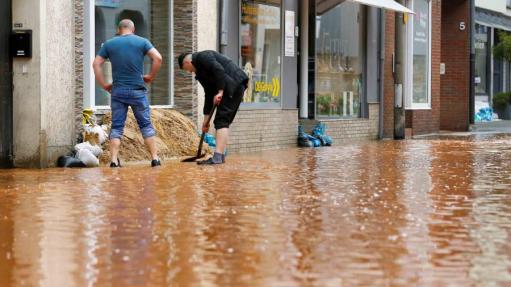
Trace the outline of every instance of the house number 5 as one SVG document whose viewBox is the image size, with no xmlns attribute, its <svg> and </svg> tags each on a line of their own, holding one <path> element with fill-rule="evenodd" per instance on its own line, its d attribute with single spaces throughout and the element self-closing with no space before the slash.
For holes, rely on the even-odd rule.
<svg viewBox="0 0 511 287">
<path fill-rule="evenodd" d="M 464 31 L 466 28 L 466 23 L 464 22 L 460 22 L 459 27 L 460 31 Z"/>
</svg>

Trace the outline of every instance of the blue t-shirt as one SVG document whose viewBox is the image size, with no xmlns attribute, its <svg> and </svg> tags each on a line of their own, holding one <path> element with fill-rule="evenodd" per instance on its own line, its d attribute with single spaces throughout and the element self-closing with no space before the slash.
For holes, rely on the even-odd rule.
<svg viewBox="0 0 511 287">
<path fill-rule="evenodd" d="M 98 53 L 99 56 L 105 59 L 109 59 L 112 65 L 113 83 L 114 88 L 144 89 L 145 87 L 143 79 L 143 70 L 144 58 L 148 51 L 153 48 L 153 45 L 146 39 L 133 34 L 117 36 L 104 43 Z"/>
</svg>

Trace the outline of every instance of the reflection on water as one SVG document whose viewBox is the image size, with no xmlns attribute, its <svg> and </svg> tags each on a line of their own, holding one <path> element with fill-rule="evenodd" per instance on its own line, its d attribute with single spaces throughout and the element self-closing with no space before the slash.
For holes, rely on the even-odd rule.
<svg viewBox="0 0 511 287">
<path fill-rule="evenodd" d="M 228 166 L 198 167 L 192 164 L 168 163 L 162 168 L 131 167 L 118 170 L 102 169 L 30 171 L 26 170 L 0 171 L 0 286 L 357 286 L 433 286 L 510 285 L 511 278 L 511 138 L 504 136 L 464 139 L 436 139 L 400 142 L 377 142 L 324 149 L 297 149 L 231 156 Z"/>
</svg>

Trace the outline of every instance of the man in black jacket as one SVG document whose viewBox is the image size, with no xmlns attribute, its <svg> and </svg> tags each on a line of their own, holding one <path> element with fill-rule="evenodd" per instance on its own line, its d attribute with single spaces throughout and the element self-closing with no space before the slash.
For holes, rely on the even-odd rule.
<svg viewBox="0 0 511 287">
<path fill-rule="evenodd" d="M 225 151 L 228 143 L 229 127 L 233 121 L 242 101 L 244 92 L 248 83 L 248 78 L 244 71 L 229 58 L 215 51 L 207 51 L 192 53 L 183 53 L 178 58 L 179 68 L 195 74 L 196 78 L 204 88 L 205 94 L 204 114 L 205 118 L 202 127 L 202 132 L 209 132 L 209 126 L 206 121 L 214 106 L 217 105 L 216 115 L 214 121 L 216 132 L 216 140 L 217 144 L 215 152 L 212 158 L 198 163 L 201 164 L 221 164 L 225 162 Z"/>
</svg>

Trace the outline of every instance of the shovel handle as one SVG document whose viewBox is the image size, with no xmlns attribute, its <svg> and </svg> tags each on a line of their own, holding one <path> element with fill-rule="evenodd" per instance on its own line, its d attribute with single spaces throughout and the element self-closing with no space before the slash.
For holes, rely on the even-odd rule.
<svg viewBox="0 0 511 287">
<path fill-rule="evenodd" d="M 202 148 L 205 137 L 206 132 L 202 132 L 198 150 L 197 153 L 197 157 L 199 157 L 201 156 Z M 217 107 L 217 105 L 214 105 L 213 108 L 207 118 L 207 120 L 206 122 L 209 127 L 210 122 Z"/>
</svg>

